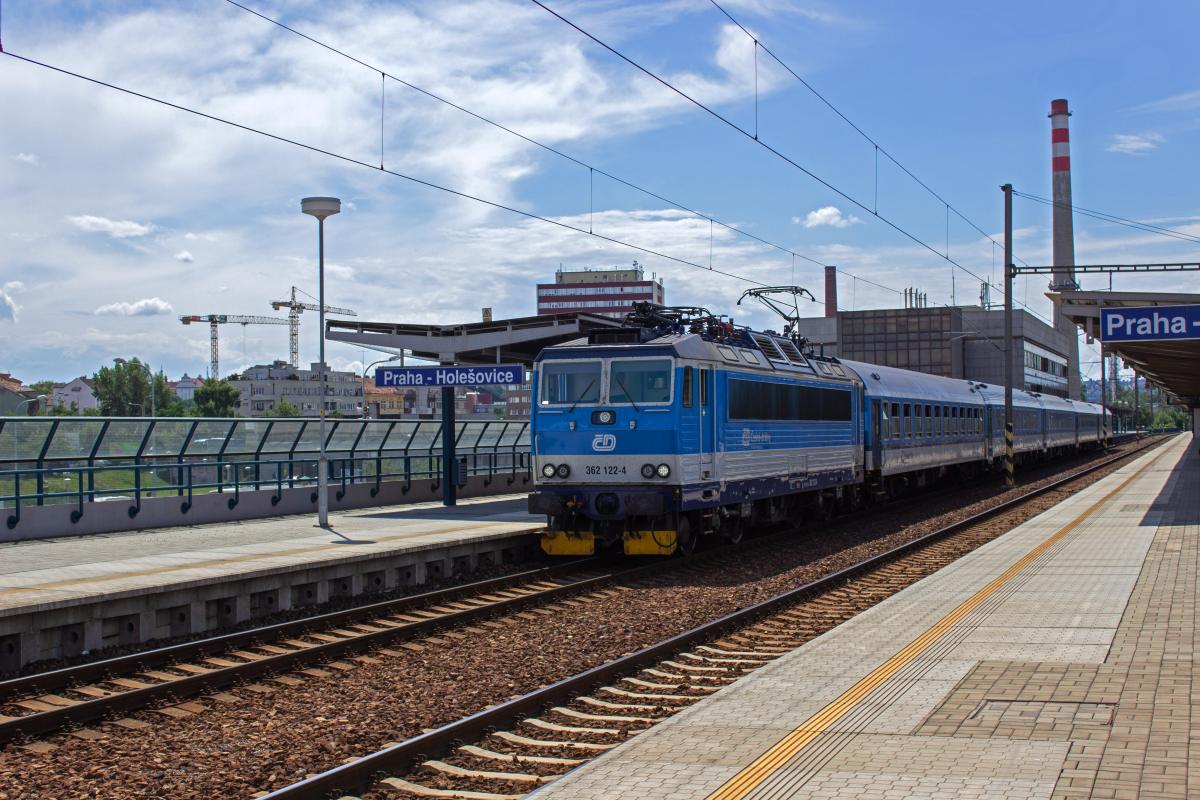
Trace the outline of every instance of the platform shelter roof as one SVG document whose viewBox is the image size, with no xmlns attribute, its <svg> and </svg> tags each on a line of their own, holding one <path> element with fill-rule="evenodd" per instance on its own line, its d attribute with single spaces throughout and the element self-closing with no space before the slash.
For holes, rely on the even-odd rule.
<svg viewBox="0 0 1200 800">
<path fill-rule="evenodd" d="M 1129 366 L 1161 388 L 1173 402 L 1186 405 L 1193 409 L 1200 408 L 1200 339 L 1168 341 L 1105 342 L 1106 351 L 1117 355 Z M 1200 294 L 1187 293 L 1068 291 L 1048 292 L 1047 297 L 1061 306 L 1063 314 L 1081 328 L 1092 339 L 1101 340 L 1101 308 L 1165 307 L 1183 305 L 1200 305 Z"/>
<path fill-rule="evenodd" d="M 469 365 L 503 363 L 530 366 L 543 348 L 581 337 L 595 330 L 621 327 L 621 321 L 615 318 L 583 313 L 564 313 L 448 325 L 348 320 L 327 320 L 327 339 L 358 345 L 385 352 L 409 351 L 414 357 L 449 364 Z"/>
</svg>

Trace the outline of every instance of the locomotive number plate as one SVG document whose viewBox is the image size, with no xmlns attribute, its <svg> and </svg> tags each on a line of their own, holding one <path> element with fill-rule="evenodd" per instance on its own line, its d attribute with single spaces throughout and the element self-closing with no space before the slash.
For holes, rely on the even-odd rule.
<svg viewBox="0 0 1200 800">
<path fill-rule="evenodd" d="M 602 475 L 609 476 L 622 476 L 628 474 L 625 465 L 586 465 L 584 468 L 585 475 L 598 476 Z"/>
</svg>

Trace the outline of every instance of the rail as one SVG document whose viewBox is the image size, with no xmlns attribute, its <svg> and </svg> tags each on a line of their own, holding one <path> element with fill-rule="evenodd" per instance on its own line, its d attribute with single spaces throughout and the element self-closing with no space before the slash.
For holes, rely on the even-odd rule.
<svg viewBox="0 0 1200 800">
<path fill-rule="evenodd" d="M 279 503 L 285 489 L 316 485 L 320 444 L 318 419 L 237 419 L 0 417 L 0 506 L 7 511 L 5 523 L 10 531 L 20 524 L 22 507 L 74 503 L 70 521 L 78 523 L 91 503 L 127 501 L 129 518 L 136 518 L 146 498 L 176 495 L 186 516 L 196 494 L 229 494 L 228 508 L 236 508 L 244 491 L 270 491 L 272 505 Z M 442 422 L 411 420 L 327 420 L 326 448 L 330 483 L 340 501 L 351 484 L 373 484 L 369 496 L 376 496 L 384 482 L 402 482 L 401 492 L 406 494 L 415 480 L 442 480 Z M 530 466 L 529 422 L 498 420 L 457 422 L 454 433 L 459 482 L 481 475 L 485 485 L 498 480 L 511 485 L 528 483 Z"/>
</svg>

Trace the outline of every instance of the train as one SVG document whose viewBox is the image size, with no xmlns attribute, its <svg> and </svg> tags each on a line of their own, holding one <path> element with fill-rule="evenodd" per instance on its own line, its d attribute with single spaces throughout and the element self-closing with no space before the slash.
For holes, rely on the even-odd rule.
<svg viewBox="0 0 1200 800">
<path fill-rule="evenodd" d="M 621 546 L 626 555 L 689 554 L 701 539 L 713 537 L 737 543 L 749 529 L 808 517 L 827 518 L 838 511 L 893 498 L 950 476 L 969 480 L 1004 467 L 1004 387 L 821 355 L 789 331 L 752 330 L 698 308 L 674 308 L 639 302 L 621 326 L 544 348 L 535 360 L 531 420 L 534 485 L 528 500 L 529 512 L 548 518 L 540 546 L 549 555 L 589 555 Z M 1015 462 L 1019 463 L 1101 445 L 1109 428 L 1101 405 L 1015 389 L 1013 393 Z"/>
</svg>

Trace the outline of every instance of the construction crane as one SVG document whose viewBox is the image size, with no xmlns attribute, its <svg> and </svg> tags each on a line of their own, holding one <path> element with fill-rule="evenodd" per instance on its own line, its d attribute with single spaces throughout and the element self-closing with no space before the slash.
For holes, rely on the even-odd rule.
<svg viewBox="0 0 1200 800">
<path fill-rule="evenodd" d="M 290 326 L 289 343 L 289 361 L 294 368 L 299 368 L 299 321 L 300 313 L 304 310 L 318 311 L 321 307 L 317 304 L 304 302 L 297 299 L 297 287 L 292 286 L 290 300 L 271 301 L 272 309 L 279 310 L 286 307 L 289 311 L 288 321 Z M 356 316 L 356 312 L 349 309 L 325 305 L 324 309 L 326 313 L 333 313 Z"/>
<path fill-rule="evenodd" d="M 210 377 L 216 379 L 220 378 L 218 351 L 218 326 L 222 324 L 240 324 L 244 326 L 252 324 L 275 325 L 283 325 L 288 324 L 288 320 L 276 317 L 216 314 L 206 315 L 184 315 L 179 318 L 182 324 L 187 325 L 194 323 L 208 323 L 210 327 Z"/>
</svg>

